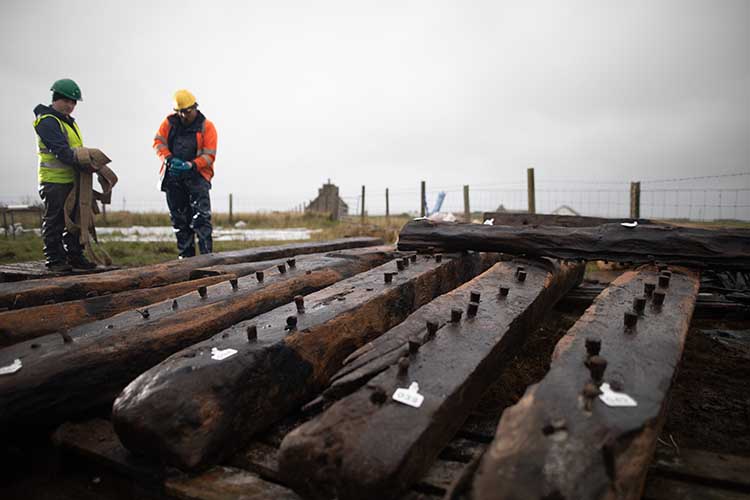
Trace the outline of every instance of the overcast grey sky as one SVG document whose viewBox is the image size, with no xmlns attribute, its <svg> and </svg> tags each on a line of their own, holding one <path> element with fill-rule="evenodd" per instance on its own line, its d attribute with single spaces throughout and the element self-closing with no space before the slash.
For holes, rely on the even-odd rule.
<svg viewBox="0 0 750 500">
<path fill-rule="evenodd" d="M 0 81 L 5 119 L 0 122 L 2 199 L 36 194 L 36 158 L 32 110 L 37 103 L 50 103 L 50 83 L 65 76 L 77 80 L 85 98 L 75 111 L 87 145 L 105 150 L 121 180 L 115 195 L 115 209 L 122 200 L 165 204 L 157 186 L 159 164 L 150 146 L 159 122 L 170 112 L 172 91 L 185 87 L 196 95 L 202 112 L 218 126 L 219 142 L 212 196 L 219 208 L 230 191 L 243 209 L 286 209 L 314 197 L 320 184 L 330 177 L 347 197 L 357 196 L 363 183 L 370 193 L 416 189 L 423 178 L 430 187 L 470 185 L 474 188 L 524 183 L 527 166 L 536 168 L 537 183 L 567 179 L 597 183 L 744 172 L 750 170 L 750 0 L 452 1 L 160 1 L 3 0 L 0 8 Z M 729 178 L 735 187 L 747 187 L 750 177 Z"/>
</svg>

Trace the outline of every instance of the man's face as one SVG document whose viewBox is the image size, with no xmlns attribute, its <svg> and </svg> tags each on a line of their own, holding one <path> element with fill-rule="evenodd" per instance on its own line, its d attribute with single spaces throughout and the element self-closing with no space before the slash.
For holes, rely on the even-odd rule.
<svg viewBox="0 0 750 500">
<path fill-rule="evenodd" d="M 53 109 L 66 116 L 69 116 L 74 110 L 78 101 L 66 98 L 55 100 L 52 104 Z"/>
<path fill-rule="evenodd" d="M 188 125 L 194 121 L 197 116 L 197 106 L 193 105 L 193 106 L 183 109 L 175 110 L 179 117 L 181 121 L 184 125 Z"/>
</svg>

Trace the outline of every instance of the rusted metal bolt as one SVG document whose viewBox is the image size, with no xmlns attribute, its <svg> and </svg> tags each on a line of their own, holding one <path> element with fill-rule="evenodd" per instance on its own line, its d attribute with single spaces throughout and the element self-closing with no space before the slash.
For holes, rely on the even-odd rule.
<svg viewBox="0 0 750 500">
<path fill-rule="evenodd" d="M 261 283 L 264 281 L 264 272 L 262 271 L 257 271 L 255 274 L 258 282 Z"/>
<path fill-rule="evenodd" d="M 207 288 L 206 286 L 202 286 L 198 288 L 198 292 L 201 298 L 204 299 L 207 297 Z"/>
<path fill-rule="evenodd" d="M 644 283 L 644 294 L 648 297 L 649 297 L 653 294 L 656 285 L 653 283 Z"/>
<path fill-rule="evenodd" d="M 641 313 L 644 311 L 646 303 L 646 297 L 640 296 L 639 297 L 635 297 L 633 303 L 633 307 L 636 312 Z"/>
<path fill-rule="evenodd" d="M 410 263 L 409 257 L 404 257 L 400 260 L 402 261 L 405 268 L 408 267 L 409 267 Z"/>
<path fill-rule="evenodd" d="M 385 272 L 384 275 L 384 282 L 386 283 L 390 283 L 392 282 L 393 274 L 389 272 Z"/>
<path fill-rule="evenodd" d="M 467 316 L 468 316 L 472 317 L 476 315 L 478 311 L 478 303 L 474 302 L 470 302 L 467 309 Z"/>
<path fill-rule="evenodd" d="M 387 396 L 385 390 L 380 387 L 375 387 L 373 391 L 370 396 L 370 400 L 373 404 L 380 405 L 386 402 Z"/>
<path fill-rule="evenodd" d="M 664 264 L 659 264 L 657 268 L 659 272 L 662 272 L 668 270 L 668 266 Z"/>
<path fill-rule="evenodd" d="M 434 322 L 428 321 L 427 320 L 426 325 L 426 326 L 429 338 L 433 338 L 435 335 L 438 329 L 438 324 Z"/>
<path fill-rule="evenodd" d="M 67 331 L 64 330 L 59 332 L 62 338 L 64 343 L 72 343 L 73 341 L 72 337 L 69 335 Z"/>
<path fill-rule="evenodd" d="M 292 269 L 296 268 L 296 260 L 295 258 L 291 258 L 286 261 L 289 268 Z"/>
<path fill-rule="evenodd" d="M 179 306 L 178 303 L 177 299 L 174 299 L 172 302 L 171 307 L 173 311 L 178 309 Z"/>
<path fill-rule="evenodd" d="M 601 393 L 599 387 L 595 384 L 589 382 L 584 385 L 582 393 L 584 400 L 584 406 L 587 411 L 591 411 L 595 400 Z"/>
<path fill-rule="evenodd" d="M 143 319 L 149 319 L 150 315 L 149 310 L 147 309 L 140 310 L 136 309 L 137 312 L 140 313 Z"/>
<path fill-rule="evenodd" d="M 601 339 L 591 337 L 585 339 L 585 346 L 587 353 L 588 357 L 596 356 L 600 353 L 601 349 Z"/>
<path fill-rule="evenodd" d="M 517 278 L 519 282 L 524 282 L 526 278 L 527 274 L 526 271 L 519 271 L 517 274 Z"/>
<path fill-rule="evenodd" d="M 409 258 L 412 263 L 415 263 L 417 260 L 417 256 L 418 255 L 414 254 L 409 257 Z"/>
<path fill-rule="evenodd" d="M 234 278 L 236 279 L 230 279 L 229 281 L 233 291 L 239 290 L 238 289 L 238 279 Z"/>
<path fill-rule="evenodd" d="M 439 263 L 442 261 L 442 254 L 438 253 L 436 254 L 435 255 L 435 260 L 438 264 Z"/>
<path fill-rule="evenodd" d="M 300 295 L 298 295 L 294 297 L 294 301 L 297 308 L 298 313 L 304 313 L 305 311 L 304 301 L 304 297 Z"/>
<path fill-rule="evenodd" d="M 499 288 L 499 294 L 500 298 L 504 298 L 508 296 L 509 291 L 509 287 L 501 286 Z"/>
<path fill-rule="evenodd" d="M 246 327 L 246 335 L 248 342 L 256 341 L 257 339 L 257 326 L 255 325 L 250 325 Z"/>
<path fill-rule="evenodd" d="M 408 350 L 410 355 L 414 355 L 418 352 L 421 345 L 420 343 L 414 340 L 409 340 L 408 343 Z"/>
<path fill-rule="evenodd" d="M 481 295 L 480 292 L 473 291 L 471 292 L 470 293 L 470 302 L 474 302 L 479 303 Z"/>
<path fill-rule="evenodd" d="M 285 264 L 282 263 L 277 266 L 277 268 L 280 274 L 285 274 L 287 270 Z"/>
<path fill-rule="evenodd" d="M 518 266 L 516 269 L 515 274 L 517 277 L 520 272 L 525 271 L 525 268 L 522 266 Z"/>
<path fill-rule="evenodd" d="M 672 276 L 672 272 L 668 270 L 665 270 L 661 272 L 661 274 L 667 276 L 671 277 Z"/>
<path fill-rule="evenodd" d="M 669 287 L 670 280 L 670 276 L 663 274 L 659 276 L 658 281 L 658 286 L 661 288 L 665 288 Z"/>
<path fill-rule="evenodd" d="M 637 314 L 631 311 L 625 311 L 624 314 L 624 323 L 626 327 L 631 328 L 635 326 L 637 324 L 638 316 Z"/>
<path fill-rule="evenodd" d="M 109 329 L 113 329 L 114 327 L 114 325 L 113 324 L 110 324 L 106 325 L 106 328 Z"/>
<path fill-rule="evenodd" d="M 452 323 L 456 323 L 460 322 L 462 315 L 462 310 L 460 309 L 455 309 L 455 308 L 451 310 L 451 321 Z"/>
<path fill-rule="evenodd" d="M 288 316 L 286 319 L 286 329 L 290 330 L 294 330 L 296 329 L 298 320 L 297 317 L 292 315 L 293 316 Z"/>
<path fill-rule="evenodd" d="M 655 291 L 653 294 L 653 303 L 658 306 L 664 305 L 663 304 L 665 299 L 665 295 L 667 295 L 662 291 Z"/>
<path fill-rule="evenodd" d="M 595 382 L 600 383 L 602 379 L 607 366 L 607 362 L 606 359 L 598 355 L 590 357 L 588 361 L 588 367 L 592 378 Z"/>
<path fill-rule="evenodd" d="M 396 263 L 398 272 L 399 271 L 403 271 L 405 267 L 403 261 L 401 260 L 397 260 Z"/>
<path fill-rule="evenodd" d="M 407 374 L 410 363 L 408 357 L 403 356 L 405 357 L 401 357 L 398 363 L 398 374 L 403 376 Z"/>
</svg>

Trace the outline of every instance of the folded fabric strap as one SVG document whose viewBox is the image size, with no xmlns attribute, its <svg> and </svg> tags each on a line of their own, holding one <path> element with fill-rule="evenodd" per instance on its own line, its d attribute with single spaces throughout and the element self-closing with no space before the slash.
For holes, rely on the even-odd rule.
<svg viewBox="0 0 750 500">
<path fill-rule="evenodd" d="M 79 233 L 79 240 L 86 256 L 91 261 L 104 265 L 111 265 L 111 258 L 104 249 L 98 246 L 98 250 L 101 255 L 94 251 L 92 241 L 98 244 L 94 222 L 94 215 L 100 212 L 96 200 L 107 204 L 111 202 L 111 192 L 118 180 L 117 175 L 106 165 L 112 161 L 101 150 L 94 148 L 79 147 L 74 149 L 76 159 L 84 168 L 76 170 L 74 186 L 67 198 L 65 204 L 65 225 L 69 232 Z M 93 189 L 93 176 L 94 172 L 103 191 L 98 192 Z"/>
</svg>

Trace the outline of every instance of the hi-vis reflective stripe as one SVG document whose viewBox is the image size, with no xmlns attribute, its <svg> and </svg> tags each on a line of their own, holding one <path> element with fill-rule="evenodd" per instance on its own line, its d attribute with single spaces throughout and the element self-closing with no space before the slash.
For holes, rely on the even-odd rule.
<svg viewBox="0 0 750 500">
<path fill-rule="evenodd" d="M 164 144 L 156 144 L 153 148 L 157 150 L 166 149 L 168 146 Z"/>
<path fill-rule="evenodd" d="M 59 169 L 70 168 L 70 167 L 55 157 L 55 159 L 40 161 L 39 165 L 42 167 L 54 169 Z"/>
<path fill-rule="evenodd" d="M 167 139 L 162 136 L 157 134 L 158 135 L 155 135 L 154 139 L 163 142 L 161 143 L 166 143 L 167 141 Z"/>
<path fill-rule="evenodd" d="M 202 153 L 207 154 L 211 154 L 215 155 L 217 150 L 213 149 L 204 148 L 202 151 Z"/>
<path fill-rule="evenodd" d="M 206 154 L 204 154 L 199 157 L 206 159 L 207 166 L 211 166 L 212 165 L 214 161 L 213 156 Z"/>
</svg>

